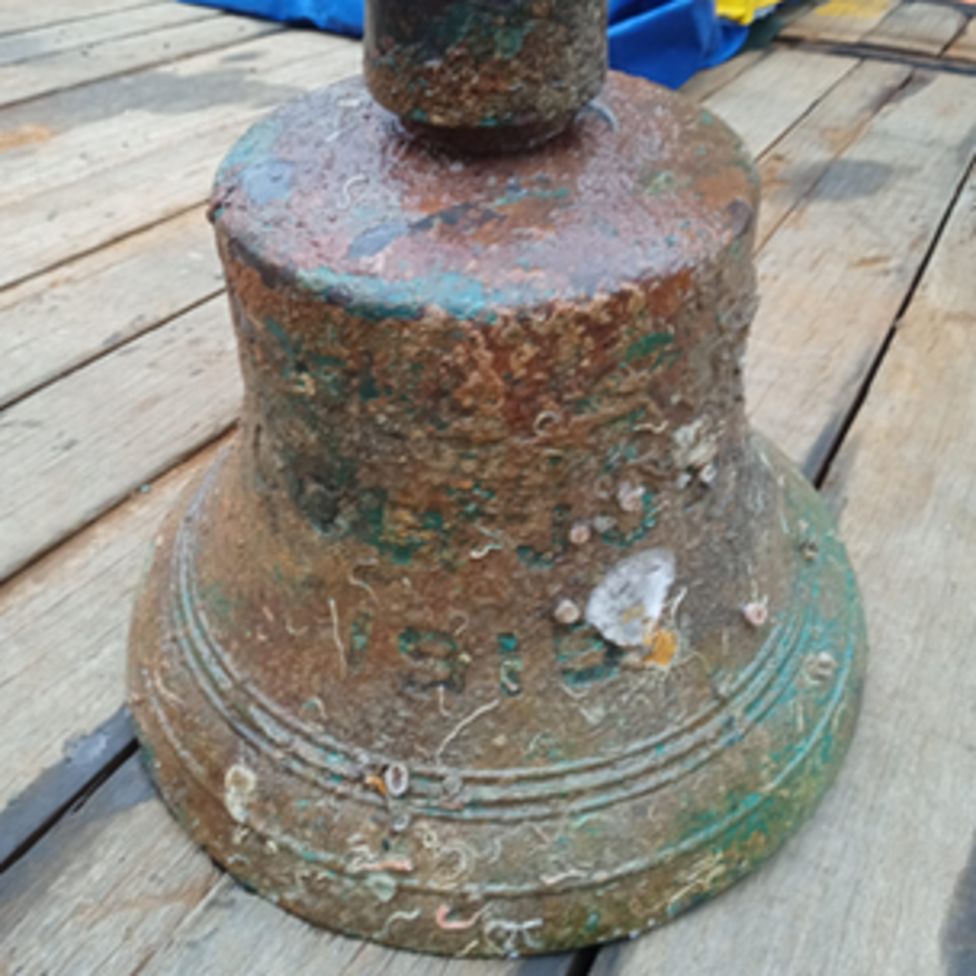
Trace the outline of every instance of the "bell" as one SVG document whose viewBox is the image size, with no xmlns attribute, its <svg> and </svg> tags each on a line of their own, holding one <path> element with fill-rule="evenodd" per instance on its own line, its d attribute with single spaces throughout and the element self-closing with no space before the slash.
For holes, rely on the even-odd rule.
<svg viewBox="0 0 976 976">
<path fill-rule="evenodd" d="M 742 377 L 744 343 L 756 302 L 752 249 L 759 181 L 743 145 L 723 123 L 688 99 L 641 80 L 605 71 L 605 4 L 599 0 L 476 2 L 469 0 L 373 0 L 367 6 L 366 75 L 293 100 L 251 128 L 219 168 L 210 212 L 224 266 L 247 392 L 241 430 L 164 528 L 135 616 L 130 653 L 131 703 L 154 780 L 183 827 L 241 882 L 317 925 L 395 946 L 446 954 L 493 956 L 552 952 L 638 933 L 665 922 L 750 872 L 795 831 L 837 772 L 854 726 L 866 645 L 856 582 L 823 502 L 789 462 L 746 424 Z"/>
</svg>

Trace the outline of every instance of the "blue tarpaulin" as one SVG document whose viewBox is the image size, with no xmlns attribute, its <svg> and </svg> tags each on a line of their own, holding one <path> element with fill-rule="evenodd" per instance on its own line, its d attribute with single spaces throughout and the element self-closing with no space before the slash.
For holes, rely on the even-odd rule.
<svg viewBox="0 0 976 976">
<path fill-rule="evenodd" d="M 672 87 L 677 87 L 699 70 L 722 62 L 737 52 L 745 40 L 748 29 L 716 16 L 714 0 L 610 0 L 609 46 L 611 63 L 614 68 L 643 76 Z M 185 0 L 190 2 L 291 23 L 308 24 L 330 32 L 361 36 L 363 27 L 363 0 Z"/>
</svg>

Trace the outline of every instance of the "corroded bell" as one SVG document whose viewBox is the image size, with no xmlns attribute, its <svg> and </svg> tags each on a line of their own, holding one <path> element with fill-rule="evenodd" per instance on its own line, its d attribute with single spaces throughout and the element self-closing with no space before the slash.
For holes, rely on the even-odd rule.
<svg viewBox="0 0 976 976">
<path fill-rule="evenodd" d="M 130 674 L 133 709 L 159 790 L 188 831 L 237 877 L 285 908 L 332 929 L 416 950 L 479 955 L 538 953 L 612 939 L 660 924 L 747 874 L 795 830 L 835 774 L 853 729 L 866 644 L 855 580 L 821 499 L 777 451 L 748 429 L 742 397 L 742 355 L 755 300 L 751 252 L 759 186 L 753 164 L 733 132 L 689 100 L 637 79 L 604 72 L 604 4 L 591 0 L 493 3 L 377 0 L 369 6 L 367 80 L 350 80 L 291 102 L 249 130 L 221 166 L 211 204 L 247 389 L 242 430 L 165 528 L 134 619 Z"/>
</svg>

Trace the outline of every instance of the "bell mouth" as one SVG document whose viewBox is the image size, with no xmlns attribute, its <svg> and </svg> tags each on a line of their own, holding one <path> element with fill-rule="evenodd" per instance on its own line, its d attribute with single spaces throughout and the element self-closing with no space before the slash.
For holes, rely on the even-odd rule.
<svg viewBox="0 0 976 976">
<path fill-rule="evenodd" d="M 782 587 L 736 606 L 736 618 L 710 630 L 707 615 L 672 652 L 661 644 L 629 665 L 603 657 L 573 670 L 555 642 L 496 642 L 468 664 L 461 688 L 438 642 L 421 630 L 383 655 L 358 643 L 355 623 L 326 592 L 311 593 L 319 612 L 308 615 L 312 550 L 291 545 L 292 561 L 253 562 L 248 540 L 291 531 L 287 522 L 258 527 L 242 489 L 240 442 L 222 457 L 167 526 L 135 617 L 130 674 L 133 708 L 152 774 L 169 806 L 196 839 L 235 876 L 288 909 L 317 924 L 395 946 L 442 953 L 492 956 L 559 951 L 653 928 L 721 890 L 765 859 L 798 827 L 832 779 L 847 748 L 857 711 L 865 652 L 864 628 L 853 574 L 821 499 L 777 451 L 757 438 L 754 448 L 774 487 L 772 501 L 760 514 L 757 580 L 774 572 Z M 370 607 L 387 596 L 362 566 L 354 584 Z M 546 620 L 548 632 L 565 635 L 581 625 Z M 330 562 L 329 542 L 317 537 L 317 560 Z M 514 638 L 512 622 L 498 619 L 498 634 Z"/>
</svg>

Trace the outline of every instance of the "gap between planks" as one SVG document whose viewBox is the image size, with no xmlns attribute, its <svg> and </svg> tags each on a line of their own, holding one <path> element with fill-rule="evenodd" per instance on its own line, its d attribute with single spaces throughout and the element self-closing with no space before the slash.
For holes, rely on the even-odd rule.
<svg viewBox="0 0 976 976">
<path fill-rule="evenodd" d="M 976 572 L 972 539 L 976 526 L 976 402 L 970 394 L 976 356 L 976 287 L 971 271 L 971 243 L 976 235 L 976 182 L 971 174 L 864 403 L 826 479 L 825 492 L 836 510 L 858 571 L 867 611 L 872 651 L 862 717 L 840 779 L 807 826 L 766 868 L 719 898 L 635 945 L 615 947 L 598 957 L 593 976 L 656 976 L 684 968 L 703 976 L 740 972 L 768 976 L 784 973 L 907 976 L 940 972 L 953 976 L 970 973 L 976 892 L 966 871 L 976 847 L 970 812 L 976 809 L 976 672 L 969 649 L 976 637 L 967 584 Z"/>
<path fill-rule="evenodd" d="M 976 54 L 960 50 L 959 56 L 954 56 L 958 46 L 954 44 L 949 48 L 948 56 L 937 57 L 857 43 L 842 43 L 827 41 L 795 39 L 790 38 L 778 42 L 777 47 L 803 52 L 818 53 L 901 64 L 932 72 L 963 75 L 971 77 L 976 76 Z M 958 43 L 963 42 L 968 35 L 961 35 Z M 975 33 L 970 23 L 970 35 Z"/>
</svg>

